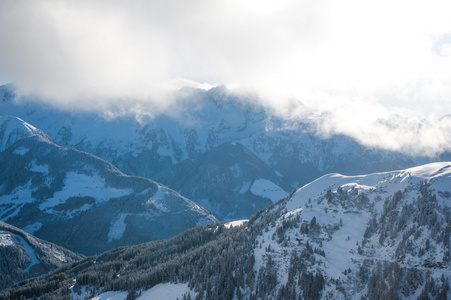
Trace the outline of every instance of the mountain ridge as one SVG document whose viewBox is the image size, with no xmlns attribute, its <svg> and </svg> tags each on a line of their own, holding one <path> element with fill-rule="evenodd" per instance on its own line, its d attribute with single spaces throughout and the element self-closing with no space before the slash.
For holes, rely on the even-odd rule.
<svg viewBox="0 0 451 300">
<path fill-rule="evenodd" d="M 451 296 L 451 268 L 451 162 L 440 162 L 402 170 L 355 176 L 329 174 L 297 189 L 288 196 L 253 215 L 246 224 L 234 227 L 215 224 L 191 229 L 169 240 L 149 243 L 112 250 L 75 264 L 72 268 L 62 270 L 58 273 L 38 278 L 27 284 L 7 289 L 0 297 L 5 300 L 18 295 L 28 295 L 39 290 L 43 282 L 52 281 L 52 291 L 39 294 L 50 296 L 67 295 L 76 299 L 88 295 L 127 297 L 131 299 L 142 299 L 158 290 L 177 287 L 183 292 L 181 297 L 189 295 L 198 299 L 317 299 L 446 299 Z"/>
<path fill-rule="evenodd" d="M 18 228 L 0 221 L 0 245 L 1 249 L 0 268 L 0 290 L 5 288 L 20 280 L 44 274 L 54 270 L 64 265 L 83 259 L 85 256 L 73 252 L 60 246 L 44 241 L 29 234 Z"/>
<path fill-rule="evenodd" d="M 79 150 L 66 148 L 55 144 L 44 134 L 33 134 L 18 138 L 9 148 L 0 153 L 0 219 L 28 231 L 39 237 L 56 243 L 81 253 L 92 254 L 119 246 L 134 244 L 146 241 L 170 237 L 193 226 L 218 221 L 211 213 L 174 191 L 150 179 L 125 175 L 111 164 L 93 155 Z"/>
<path fill-rule="evenodd" d="M 228 195 L 221 196 L 215 195 L 215 179 L 224 175 L 222 169 L 212 175 L 210 180 L 200 170 L 193 176 L 202 177 L 208 188 L 195 192 L 195 199 L 189 194 L 197 188 L 190 183 L 191 178 L 182 178 L 181 173 L 194 173 L 188 166 L 196 165 L 199 156 L 212 156 L 216 148 L 231 144 L 240 144 L 265 164 L 260 164 L 262 170 L 270 168 L 278 177 L 270 180 L 282 190 L 289 191 L 327 173 L 338 172 L 349 174 L 368 173 L 387 170 L 406 168 L 436 160 L 446 160 L 449 155 L 445 154 L 436 158 L 412 156 L 400 153 L 365 147 L 346 135 L 334 135 L 325 137 L 318 134 L 307 120 L 285 120 L 272 110 L 258 103 L 254 96 L 235 95 L 222 86 L 207 91 L 192 89 L 178 91 L 184 108 L 175 107 L 173 113 L 166 115 L 147 116 L 145 111 L 113 117 L 87 112 L 66 111 L 24 99 L 19 104 L 14 100 L 13 91 L 9 91 L 8 101 L 3 101 L 0 107 L 3 113 L 20 117 L 45 131 L 56 143 L 66 147 L 72 147 L 95 155 L 111 163 L 127 174 L 149 178 L 160 182 L 177 191 L 185 193 L 200 205 L 208 203 L 212 209 L 228 202 Z M 254 210 L 232 204 L 222 212 L 215 211 L 216 215 L 230 220 L 248 217 L 262 207 L 257 205 Z M 238 183 L 230 183 L 230 190 L 242 189 Z M 216 150 L 216 156 L 210 159 L 220 162 L 223 158 Z M 254 196 L 250 191 L 248 201 L 255 202 Z M 260 179 L 256 174 L 249 181 L 253 182 Z M 252 167 L 242 172 L 253 173 Z M 247 198 L 240 194 L 236 197 Z M 264 200 L 264 205 L 269 204 Z"/>
</svg>

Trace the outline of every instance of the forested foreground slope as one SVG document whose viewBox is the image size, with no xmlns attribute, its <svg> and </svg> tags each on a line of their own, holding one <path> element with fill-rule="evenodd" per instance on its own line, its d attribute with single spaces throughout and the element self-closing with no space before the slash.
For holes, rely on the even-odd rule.
<svg viewBox="0 0 451 300">
<path fill-rule="evenodd" d="M 1 290 L 21 280 L 35 276 L 44 274 L 54 270 L 66 264 L 81 260 L 84 256 L 73 252 L 60 246 L 41 240 L 15 227 L 0 221 L 0 290 Z"/>
<path fill-rule="evenodd" d="M 41 299 L 76 299 L 91 295 L 113 295 L 130 299 L 143 299 L 157 289 L 182 285 L 187 288 L 186 297 L 201 299 L 444 299 L 451 297 L 450 284 L 451 274 L 450 253 L 451 215 L 451 163 L 435 163 L 405 170 L 359 176 L 326 175 L 294 191 L 287 197 L 252 216 L 243 226 L 229 228 L 220 224 L 191 229 L 172 239 L 116 249 L 66 266 L 53 273 L 23 282 L 3 292 L 0 299 L 31 298 L 38 295 Z"/>
</svg>

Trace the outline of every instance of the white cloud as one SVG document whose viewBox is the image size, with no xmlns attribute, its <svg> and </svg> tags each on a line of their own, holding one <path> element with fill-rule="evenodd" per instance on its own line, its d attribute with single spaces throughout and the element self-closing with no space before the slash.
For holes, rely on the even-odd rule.
<svg viewBox="0 0 451 300">
<path fill-rule="evenodd" d="M 443 133 L 448 127 L 435 121 L 442 115 L 451 113 L 451 2 L 442 0 L 420 1 L 364 1 L 354 0 L 334 1 L 256 0 L 240 1 L 236 0 L 100 1 L 17 1 L 0 1 L 0 78 L 7 78 L 14 82 L 23 94 L 36 96 L 56 105 L 74 108 L 102 110 L 107 107 L 112 115 L 149 110 L 155 113 L 167 110 L 175 101 L 169 92 L 184 85 L 204 87 L 222 84 L 232 87 L 248 86 L 259 91 L 267 103 L 287 109 L 293 103 L 285 99 L 299 99 L 318 115 L 328 113 L 331 123 L 321 126 L 321 132 L 339 132 L 349 134 L 370 145 L 378 144 L 397 149 L 407 149 L 415 137 L 420 136 L 426 140 L 434 137 L 441 142 L 435 149 L 441 149 L 446 138 Z M 388 127 L 377 121 L 397 119 L 396 114 L 405 116 L 401 127 L 387 132 Z M 401 136 L 391 137 L 394 132 L 402 133 Z"/>
</svg>

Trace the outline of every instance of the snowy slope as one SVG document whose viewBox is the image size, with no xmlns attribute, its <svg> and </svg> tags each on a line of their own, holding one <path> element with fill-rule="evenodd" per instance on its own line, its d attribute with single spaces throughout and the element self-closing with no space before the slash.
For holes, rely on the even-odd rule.
<svg viewBox="0 0 451 300">
<path fill-rule="evenodd" d="M 0 116 L 0 152 L 2 152 L 21 138 L 39 135 L 45 135 L 44 133 L 33 126 L 16 117 L 4 116 Z M 25 153 L 27 149 L 23 148 L 24 149 L 17 149 L 17 153 Z"/>
<path fill-rule="evenodd" d="M 199 155 L 194 158 L 183 161 L 167 169 L 164 176 L 158 176 L 159 180 L 175 188 L 182 194 L 191 199 L 196 199 L 197 203 L 213 212 L 222 220 L 230 220 L 246 218 L 256 211 L 289 194 L 278 186 L 279 179 L 275 171 L 245 147 L 237 143 L 231 144 L 225 143 L 205 153 Z"/>
<path fill-rule="evenodd" d="M 147 178 L 127 176 L 108 163 L 90 154 L 73 149 L 64 148 L 53 143 L 43 134 L 32 134 L 21 138 L 0 154 L 0 220 L 4 221 L 28 231 L 36 236 L 64 246 L 78 252 L 88 254 L 96 253 L 119 246 L 140 243 L 151 240 L 169 238 L 191 227 L 216 221 L 215 217 L 208 211 L 172 190 Z M 32 125 L 21 123 L 26 129 Z"/>
<path fill-rule="evenodd" d="M 451 162 L 440 162 L 402 170 L 356 176 L 346 176 L 335 173 L 326 175 L 294 191 L 287 197 L 258 212 L 246 222 L 242 221 L 192 229 L 172 239 L 112 250 L 81 262 L 65 272 L 46 277 L 50 280 L 63 277 L 59 284 L 80 291 L 89 291 L 99 297 L 128 297 L 134 299 L 143 299 L 147 296 L 179 295 L 210 299 L 449 299 L 451 295 Z M 5 295 L 16 296 L 20 291 L 27 292 L 40 283 L 36 280 L 20 288 L 8 290 Z M 55 289 L 47 294 L 56 297 L 65 290 Z"/>
<path fill-rule="evenodd" d="M 36 238 L 13 226 L 0 222 L 0 290 L 16 282 L 33 276 L 37 276 L 58 268 L 66 264 L 82 259 L 84 257 L 69 250 L 51 243 Z"/>
<path fill-rule="evenodd" d="M 162 115 L 149 117 L 144 112 L 138 115 L 128 114 L 122 115 L 112 108 L 111 112 L 93 113 L 60 110 L 29 99 L 16 101 L 12 88 L 4 85 L 0 90 L 5 95 L 0 104 L 1 114 L 17 116 L 45 131 L 57 144 L 91 153 L 111 163 L 127 174 L 146 177 L 164 184 L 214 211 L 217 216 L 228 219 L 248 217 L 270 202 L 254 192 L 258 186 L 248 192 L 218 195 L 217 190 L 218 177 L 224 176 L 229 189 L 240 191 L 244 182 L 251 184 L 260 179 L 269 180 L 283 191 L 289 191 L 327 173 L 336 172 L 347 174 L 366 173 L 414 166 L 429 160 L 424 158 L 412 157 L 391 152 L 365 148 L 347 136 L 333 136 L 326 138 L 317 135 L 308 123 L 285 121 L 269 109 L 260 105 L 251 96 L 237 96 L 220 87 L 205 91 L 193 89 L 183 89 L 177 96 L 183 99 L 171 116 Z M 240 145 L 260 161 L 257 166 L 228 160 L 219 150 L 230 144 Z M 201 158 L 229 166 L 222 172 L 216 172 L 208 176 L 198 163 Z M 239 179 L 224 173 L 236 164 L 245 176 L 238 185 Z M 201 178 L 204 186 L 196 191 L 191 178 Z M 226 203 L 232 197 L 240 200 L 235 203 Z M 241 206 L 249 202 L 256 204 L 251 207 Z M 188 171 L 193 176 L 183 176 Z M 278 192 L 273 197 L 282 195 Z M 262 173 L 257 174 L 256 169 Z"/>
<path fill-rule="evenodd" d="M 164 283 L 155 286 L 152 288 L 143 292 L 136 300 L 146 300 L 159 299 L 163 300 L 178 299 L 183 299 L 189 295 L 190 295 L 191 299 L 195 299 L 196 293 L 189 288 L 186 284 L 178 283 L 180 284 L 170 283 Z M 90 299 L 95 300 L 123 300 L 127 298 L 128 292 L 119 291 L 113 292 L 114 291 L 109 291 L 100 294 Z M 81 300 L 90 295 L 86 293 L 86 288 L 84 288 L 82 293 L 79 294 L 72 292 L 71 296 L 75 300 Z"/>
<path fill-rule="evenodd" d="M 321 273 L 328 284 L 324 288 L 321 295 L 325 298 L 348 298 L 359 299 L 363 296 L 381 298 L 389 297 L 388 291 L 401 297 L 414 298 L 421 292 L 426 280 L 433 280 L 439 285 L 442 274 L 451 279 L 450 249 L 451 217 L 451 163 L 441 162 L 403 170 L 358 176 L 345 176 L 338 174 L 326 175 L 300 188 L 289 198 L 273 208 L 280 216 L 275 221 L 272 227 L 258 238 L 263 247 L 255 250 L 256 264 L 254 270 L 266 266 L 269 254 L 278 265 L 278 275 L 281 284 L 286 284 L 289 280 L 287 272 L 293 255 L 283 255 L 294 250 L 299 256 L 305 256 L 306 246 L 311 254 L 307 269 L 311 273 Z M 394 277 L 387 277 L 386 290 L 374 291 L 382 286 L 371 286 L 364 288 L 367 280 L 382 280 L 380 272 L 392 272 L 399 269 L 399 274 Z M 406 287 L 402 292 L 388 288 L 404 284 L 404 276 L 420 276 L 415 284 L 416 288 Z"/>
</svg>

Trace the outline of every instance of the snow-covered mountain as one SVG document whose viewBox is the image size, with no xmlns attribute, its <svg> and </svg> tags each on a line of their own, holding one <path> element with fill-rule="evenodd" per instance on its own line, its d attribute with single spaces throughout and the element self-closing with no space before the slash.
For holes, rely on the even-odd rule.
<svg viewBox="0 0 451 300">
<path fill-rule="evenodd" d="M 21 280 L 35 276 L 41 275 L 47 273 L 67 264 L 83 259 L 84 256 L 73 252 L 60 246 L 39 239 L 30 235 L 16 227 L 0 222 L 0 290 L 1 290 Z"/>
<path fill-rule="evenodd" d="M 197 199 L 196 202 L 213 212 L 222 220 L 247 218 L 256 211 L 286 196 L 286 192 L 273 182 L 278 182 L 278 176 L 274 170 L 245 147 L 236 143 L 225 143 L 207 152 L 185 160 L 167 169 L 164 175 L 158 179 L 170 186 L 177 187 L 181 194 L 191 199 Z"/>
<path fill-rule="evenodd" d="M 216 299 L 449 299 L 451 278 L 451 162 L 429 164 L 404 170 L 356 176 L 326 175 L 294 191 L 287 197 L 258 212 L 240 227 L 218 224 L 195 228 L 169 240 L 116 249 L 82 261 L 56 273 L 44 276 L 4 291 L 0 298 L 13 299 L 23 295 L 28 299 L 31 295 L 59 297 L 65 295 L 78 299 L 92 295 L 132 299 L 149 299 L 154 296 L 171 295 L 181 298 Z M 44 282 L 50 287 L 45 291 L 41 288 Z"/>
<path fill-rule="evenodd" d="M 0 220 L 18 227 L 36 236 L 84 254 L 93 254 L 120 246 L 135 244 L 152 240 L 169 238 L 191 227 L 217 221 L 210 212 L 172 190 L 147 178 L 126 176 L 109 163 L 90 154 L 78 150 L 61 147 L 51 142 L 47 136 L 31 125 L 15 117 L 1 117 L 3 133 L 0 143 L 10 146 L 0 154 Z"/>
<path fill-rule="evenodd" d="M 258 218 L 274 218 L 273 224 L 258 237 L 257 241 L 262 247 L 255 250 L 255 259 L 260 268 L 267 268 L 271 259 L 281 269 L 285 268 L 291 272 L 277 272 L 280 286 L 290 292 L 294 284 L 292 276 L 303 275 L 292 267 L 296 257 L 303 260 L 305 274 L 309 273 L 313 276 L 320 274 L 324 281 L 318 295 L 325 298 L 382 299 L 415 298 L 428 295 L 436 299 L 450 294 L 449 283 L 451 276 L 451 162 L 429 164 L 405 170 L 373 174 L 364 176 L 345 176 L 338 174 L 329 174 L 299 189 L 290 197 L 272 208 L 271 212 Z M 283 255 L 288 251 L 291 255 Z"/>
<path fill-rule="evenodd" d="M 25 122 L 19 118 L 13 118 L 6 116 L 0 116 L 0 152 L 4 151 L 11 146 L 17 141 L 22 138 L 39 135 L 42 136 L 46 136 L 43 132 L 31 125 Z"/>
<path fill-rule="evenodd" d="M 198 204 L 206 206 L 222 219 L 229 220 L 248 216 L 275 200 L 268 194 L 263 195 L 259 189 L 263 180 L 279 196 L 318 177 L 331 172 L 339 172 L 345 174 L 357 174 L 411 167 L 422 163 L 429 162 L 429 158 L 411 157 L 402 154 L 366 148 L 346 136 L 336 135 L 326 138 L 318 136 L 307 122 L 284 120 L 268 108 L 261 105 L 250 96 L 235 96 L 222 86 L 207 91 L 184 88 L 178 94 L 184 109 L 174 112 L 172 116 L 164 115 L 146 117 L 147 110 L 143 103 L 135 115 L 124 113 L 120 108 L 111 108 L 102 115 L 87 112 L 60 110 L 32 99 L 16 101 L 13 89 L 9 86 L 2 86 L 0 90 L 0 111 L 5 115 L 17 116 L 46 132 L 56 144 L 91 153 L 111 163 L 127 174 L 146 177 L 162 183 L 190 198 Z M 256 164 L 242 163 L 246 160 L 252 161 Z M 214 167 L 212 161 L 223 168 Z M 224 188 L 217 188 L 224 182 Z M 227 192 L 221 192 L 227 186 Z"/>
</svg>

